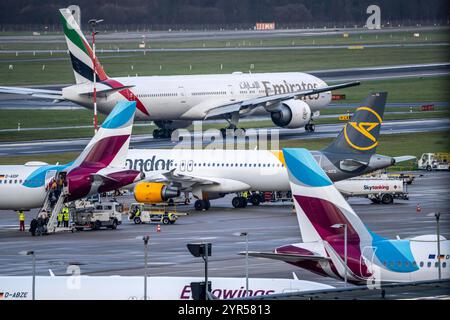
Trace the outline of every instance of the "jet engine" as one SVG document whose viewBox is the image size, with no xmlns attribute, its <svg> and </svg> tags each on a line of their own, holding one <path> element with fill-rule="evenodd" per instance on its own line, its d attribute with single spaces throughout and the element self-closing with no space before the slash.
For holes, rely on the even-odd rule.
<svg viewBox="0 0 450 320">
<path fill-rule="evenodd" d="M 135 185 L 134 192 L 134 196 L 136 201 L 142 203 L 146 203 L 150 204 L 163 202 L 180 195 L 180 190 L 177 188 L 168 186 L 162 183 L 145 182 L 141 182 Z"/>
<path fill-rule="evenodd" d="M 299 128 L 305 126 L 309 121 L 311 117 L 311 110 L 307 103 L 304 102 L 304 101 L 292 99 L 283 102 L 279 104 L 275 109 L 270 110 L 271 114 L 271 118 L 274 124 L 280 127 L 287 128 Z"/>
</svg>

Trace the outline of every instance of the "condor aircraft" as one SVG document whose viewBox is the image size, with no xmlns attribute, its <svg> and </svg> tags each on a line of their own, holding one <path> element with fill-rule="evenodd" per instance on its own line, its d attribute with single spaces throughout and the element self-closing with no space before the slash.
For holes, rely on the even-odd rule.
<svg viewBox="0 0 450 320">
<path fill-rule="evenodd" d="M 441 279 L 450 279 L 450 269 L 446 267 L 449 262 L 450 252 L 450 242 L 440 235 L 440 255 L 438 255 L 437 240 L 437 234 L 419 236 L 414 238 L 390 240 L 378 235 L 366 227 L 317 162 L 313 154 L 305 149 L 284 149 L 283 153 L 286 163 L 299 226 L 303 242 L 279 247 L 273 253 L 257 252 L 249 252 L 251 256 L 281 260 L 323 276 L 336 278 L 341 280 L 347 278 L 349 282 L 357 284 L 372 283 L 429 281 L 439 279 L 439 269 L 442 270 Z M 345 234 L 347 234 L 347 246 L 345 240 Z"/>
<path fill-rule="evenodd" d="M 307 131 L 314 131 L 313 117 L 321 109 L 327 107 L 331 100 L 331 90 L 359 85 L 359 81 L 328 86 L 324 81 L 309 74 L 296 72 L 280 73 L 261 73 L 245 74 L 241 73 L 205 75 L 165 76 L 108 77 L 99 61 L 95 58 L 97 102 L 99 112 L 108 114 L 119 100 L 137 101 L 137 120 L 152 120 L 160 128 L 153 131 L 154 138 L 170 137 L 174 129 L 187 127 L 195 120 L 203 120 L 211 118 L 225 119 L 229 124 L 229 129 L 236 129 L 240 117 L 252 113 L 255 108 L 262 108 L 269 113 L 274 124 L 286 128 L 300 128 L 304 126 Z M 0 92 L 30 95 L 37 98 L 51 99 L 55 101 L 68 100 L 88 108 L 93 108 L 94 55 L 92 50 L 69 9 L 60 9 L 61 19 L 76 81 L 75 85 L 63 88 L 61 91 L 11 87 L 0 87 Z M 221 133 L 225 136 L 225 128 Z"/>
<path fill-rule="evenodd" d="M 129 169 L 142 170 L 146 175 L 146 179 L 134 186 L 134 194 L 137 201 L 148 203 L 162 202 L 176 196 L 182 191 L 189 191 L 198 199 L 195 203 L 196 210 L 208 210 L 210 206 L 209 200 L 222 197 L 228 193 L 232 193 L 249 190 L 254 191 L 290 191 L 289 183 L 283 155 L 281 151 L 257 150 L 202 150 L 180 149 L 167 150 L 143 149 L 129 149 L 126 162 Z M 337 181 L 357 176 L 387 167 L 397 162 L 413 159 L 414 157 L 408 156 L 395 158 L 375 154 L 386 101 L 387 93 L 383 92 L 370 94 L 342 130 L 338 137 L 328 147 L 313 153 L 322 167 L 333 181 Z M 235 207 L 243 207 L 247 203 L 242 197 L 237 197 L 232 200 Z"/>
<path fill-rule="evenodd" d="M 65 200 L 70 201 L 86 197 L 93 194 L 115 190 L 138 181 L 143 177 L 141 172 L 125 168 L 125 160 L 129 145 L 134 116 L 136 109 L 136 102 L 119 102 L 106 119 L 99 130 L 76 160 L 68 164 L 62 165 L 50 165 L 40 162 L 30 162 L 24 165 L 0 165 L 0 209 L 24 210 L 41 207 L 44 203 L 48 194 L 46 188 L 51 180 L 58 173 L 64 173 L 66 178 L 68 194 Z"/>
</svg>

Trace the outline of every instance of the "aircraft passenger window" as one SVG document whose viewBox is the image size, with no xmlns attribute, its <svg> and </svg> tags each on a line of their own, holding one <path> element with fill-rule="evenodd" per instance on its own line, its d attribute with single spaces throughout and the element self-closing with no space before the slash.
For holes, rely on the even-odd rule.
<svg viewBox="0 0 450 320">
<path fill-rule="evenodd" d="M 228 167 L 229 165 L 227 162 L 226 166 Z"/>
<path fill-rule="evenodd" d="M 386 266 L 387 266 L 387 262 L 385 261 L 383 261 L 383 265 Z"/>
<path fill-rule="evenodd" d="M 390 261 L 390 266 L 393 267 L 394 266 L 394 262 L 392 261 Z"/>
<path fill-rule="evenodd" d="M 14 183 L 17 184 L 17 180 L 18 179 L 14 180 Z"/>
<path fill-rule="evenodd" d="M 422 260 L 420 263 L 420 267 L 423 267 L 424 266 L 424 262 Z"/>
<path fill-rule="evenodd" d="M 241 167 L 244 165 L 241 163 L 240 166 Z"/>
<path fill-rule="evenodd" d="M 444 263 L 443 261 L 442 266 L 444 269 L 447 265 L 447 263 L 445 262 Z"/>
<path fill-rule="evenodd" d="M 12 184 L 13 180 L 9 180 L 9 183 Z"/>
<path fill-rule="evenodd" d="M 416 261 L 413 262 L 413 267 L 416 267 L 417 265 Z"/>
<path fill-rule="evenodd" d="M 438 268 L 439 264 L 439 262 L 435 262 L 435 267 Z"/>
<path fill-rule="evenodd" d="M 407 261 L 405 261 L 404 265 L 405 263 L 405 267 L 409 267 L 409 262 Z"/>
<path fill-rule="evenodd" d="M 431 266 L 431 262 L 428 262 L 427 265 L 428 268 L 432 267 Z"/>
<path fill-rule="evenodd" d="M 397 262 L 397 263 L 400 268 L 402 266 L 402 262 L 400 261 Z"/>
</svg>

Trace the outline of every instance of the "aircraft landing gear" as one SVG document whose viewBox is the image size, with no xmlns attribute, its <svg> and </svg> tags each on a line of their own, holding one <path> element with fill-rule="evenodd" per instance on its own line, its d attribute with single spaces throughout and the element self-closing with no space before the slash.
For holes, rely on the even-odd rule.
<svg viewBox="0 0 450 320">
<path fill-rule="evenodd" d="M 311 121 L 309 122 L 305 125 L 305 131 L 308 132 L 314 132 L 315 130 L 315 124 Z"/>
<path fill-rule="evenodd" d="M 247 205 L 247 198 L 243 197 L 234 197 L 232 200 L 232 204 L 234 208 L 245 208 Z"/>
<path fill-rule="evenodd" d="M 196 200 L 194 204 L 194 206 L 197 211 L 208 210 L 210 209 L 210 201 L 208 200 Z"/>
<path fill-rule="evenodd" d="M 172 132 L 175 130 L 165 128 L 157 129 L 159 128 L 155 129 L 154 128 L 153 134 L 153 138 L 157 139 L 166 138 L 171 138 Z"/>
<path fill-rule="evenodd" d="M 246 130 L 243 128 L 238 128 L 234 126 L 231 126 L 227 128 L 221 128 L 220 131 L 223 138 L 225 139 L 227 134 L 227 130 L 233 130 L 235 138 L 241 135 L 245 135 Z"/>
</svg>

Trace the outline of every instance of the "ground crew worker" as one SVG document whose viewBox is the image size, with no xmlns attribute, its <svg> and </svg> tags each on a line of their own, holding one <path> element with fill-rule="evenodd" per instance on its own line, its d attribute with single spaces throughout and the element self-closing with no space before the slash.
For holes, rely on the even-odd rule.
<svg viewBox="0 0 450 320">
<path fill-rule="evenodd" d="M 25 231 L 25 215 L 23 211 L 21 209 L 18 213 L 19 217 L 19 231 Z"/>
<path fill-rule="evenodd" d="M 57 227 L 63 226 L 63 213 L 64 207 L 57 215 Z"/>
<path fill-rule="evenodd" d="M 66 205 L 63 209 L 63 213 L 64 227 L 69 227 L 69 219 L 70 217 L 69 213 L 69 209 Z"/>
<path fill-rule="evenodd" d="M 137 206 L 135 213 L 135 217 L 139 217 L 141 213 L 139 206 L 138 208 Z"/>
</svg>

